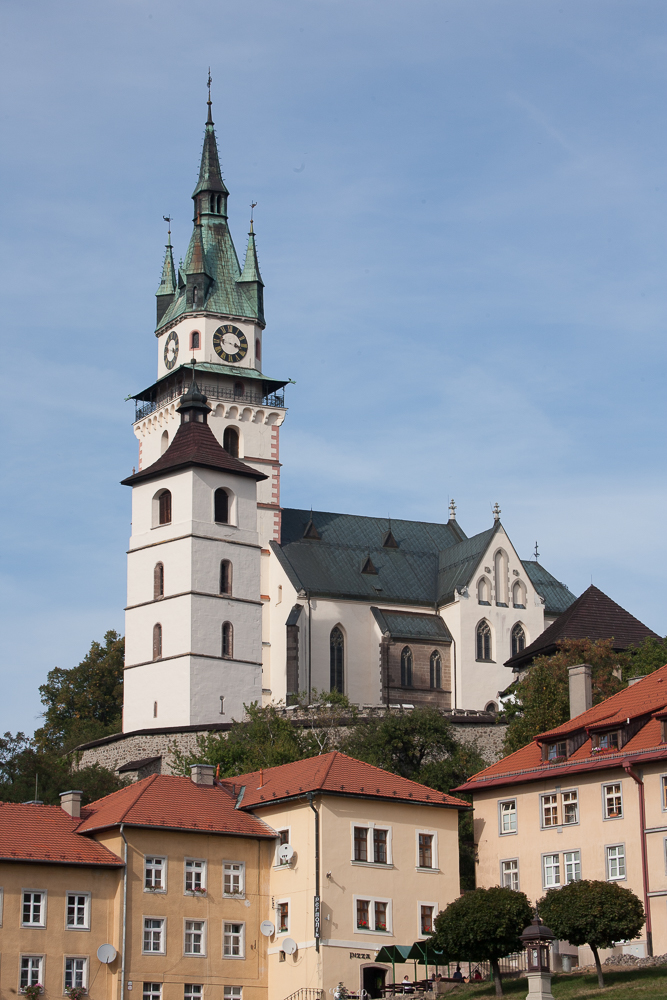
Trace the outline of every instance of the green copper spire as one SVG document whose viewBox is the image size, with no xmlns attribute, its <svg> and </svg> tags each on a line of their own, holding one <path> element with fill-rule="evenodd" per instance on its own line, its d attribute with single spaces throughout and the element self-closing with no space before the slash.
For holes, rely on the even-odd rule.
<svg viewBox="0 0 667 1000">
<path fill-rule="evenodd" d="M 195 215 L 211 214 L 227 218 L 227 198 L 229 193 L 222 178 L 211 108 L 212 104 L 210 94 L 211 77 L 209 70 L 208 85 L 208 110 L 200 168 L 199 179 L 192 196 L 195 204 Z"/>
<path fill-rule="evenodd" d="M 168 232 L 168 242 L 166 246 L 161 281 L 156 293 L 157 303 L 157 325 L 173 300 L 176 289 L 176 279 L 171 240 L 171 231 L 169 227 Z M 171 217 L 163 217 L 170 227 Z"/>
<path fill-rule="evenodd" d="M 243 291 L 253 312 L 261 322 L 264 322 L 263 303 L 263 292 L 264 284 L 261 277 L 257 255 L 253 221 L 251 217 L 247 249 L 242 273 L 237 284 L 242 285 Z"/>
</svg>

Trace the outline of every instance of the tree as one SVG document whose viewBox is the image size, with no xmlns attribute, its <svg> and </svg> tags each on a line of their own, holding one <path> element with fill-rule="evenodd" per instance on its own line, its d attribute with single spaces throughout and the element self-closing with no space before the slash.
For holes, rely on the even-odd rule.
<svg viewBox="0 0 667 1000">
<path fill-rule="evenodd" d="M 525 894 L 508 888 L 495 887 L 486 889 L 481 888 L 465 893 L 446 907 L 436 918 L 433 943 L 442 949 L 449 959 L 460 961 L 489 961 L 492 967 L 496 996 L 503 995 L 498 959 L 522 949 L 520 935 L 533 918 L 533 912 Z"/>
<path fill-rule="evenodd" d="M 645 922 L 645 915 L 642 903 L 634 893 L 615 882 L 578 880 L 559 888 L 550 889 L 539 903 L 539 915 L 559 939 L 568 941 L 575 946 L 588 944 L 594 954 L 599 988 L 605 987 L 598 949 L 612 947 L 615 942 L 636 938 Z"/>
<path fill-rule="evenodd" d="M 555 654 L 536 658 L 522 680 L 515 681 L 508 690 L 514 699 L 505 705 L 504 713 L 509 723 L 503 746 L 504 753 L 509 754 L 530 743 L 536 735 L 561 725 L 569 719 L 569 684 L 568 667 L 582 663 L 592 665 L 593 704 L 597 704 L 623 688 L 625 684 L 618 675 L 621 671 L 627 675 L 631 654 L 614 652 L 612 639 L 598 640 L 580 639 L 561 641 Z"/>
<path fill-rule="evenodd" d="M 623 675 L 627 678 L 646 675 L 667 664 L 667 638 L 663 639 L 648 637 L 637 646 L 629 650 L 629 664 Z"/>
</svg>

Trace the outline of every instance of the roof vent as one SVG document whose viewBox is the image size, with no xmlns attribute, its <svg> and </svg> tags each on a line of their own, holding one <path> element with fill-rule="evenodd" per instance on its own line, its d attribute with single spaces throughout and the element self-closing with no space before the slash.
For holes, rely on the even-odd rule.
<svg viewBox="0 0 667 1000">
<path fill-rule="evenodd" d="M 315 526 L 311 514 L 311 517 L 304 531 L 303 536 L 304 539 L 320 540 L 321 537 L 317 530 Z"/>
<path fill-rule="evenodd" d="M 364 562 L 361 571 L 362 574 L 378 575 L 378 572 L 374 565 L 370 556 L 370 554 Z"/>
<path fill-rule="evenodd" d="M 398 544 L 390 528 L 383 536 L 382 542 L 382 546 L 386 548 L 391 548 L 398 549 Z"/>
</svg>

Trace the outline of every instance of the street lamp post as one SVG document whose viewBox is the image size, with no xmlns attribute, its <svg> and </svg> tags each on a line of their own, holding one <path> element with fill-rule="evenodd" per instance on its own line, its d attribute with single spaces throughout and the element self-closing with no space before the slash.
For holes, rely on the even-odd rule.
<svg viewBox="0 0 667 1000">
<path fill-rule="evenodd" d="M 525 928 L 521 936 L 521 940 L 527 950 L 528 970 L 528 982 L 529 986 L 526 1000 L 554 1000 L 551 988 L 550 945 L 555 939 L 553 932 L 545 925 L 541 923 L 539 916 L 536 916 L 529 926 Z"/>
</svg>

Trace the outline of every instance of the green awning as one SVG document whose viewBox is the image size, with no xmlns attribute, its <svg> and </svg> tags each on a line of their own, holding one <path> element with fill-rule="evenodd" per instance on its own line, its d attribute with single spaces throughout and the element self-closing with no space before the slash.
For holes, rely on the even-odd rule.
<svg viewBox="0 0 667 1000">
<path fill-rule="evenodd" d="M 412 946 L 387 945 L 382 947 L 376 956 L 376 961 L 381 962 L 389 962 L 403 964 L 408 960 L 408 956 Z"/>
</svg>

